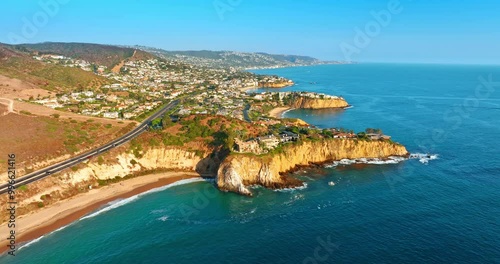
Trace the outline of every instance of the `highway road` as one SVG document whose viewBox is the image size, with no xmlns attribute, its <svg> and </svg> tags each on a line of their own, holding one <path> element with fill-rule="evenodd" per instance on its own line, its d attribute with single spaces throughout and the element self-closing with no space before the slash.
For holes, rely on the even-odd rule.
<svg viewBox="0 0 500 264">
<path fill-rule="evenodd" d="M 145 120 L 131 131 L 124 135 L 102 146 L 69 159 L 58 163 L 37 171 L 33 172 L 21 177 L 17 178 L 14 187 L 18 188 L 20 186 L 28 184 L 39 180 L 70 167 L 74 166 L 92 157 L 117 147 L 131 140 L 146 131 L 151 121 L 164 115 L 168 111 L 178 105 L 179 99 L 171 102 L 161 109 Z M 0 194 L 6 193 L 8 190 L 8 184 L 2 184 L 0 187 Z"/>
</svg>

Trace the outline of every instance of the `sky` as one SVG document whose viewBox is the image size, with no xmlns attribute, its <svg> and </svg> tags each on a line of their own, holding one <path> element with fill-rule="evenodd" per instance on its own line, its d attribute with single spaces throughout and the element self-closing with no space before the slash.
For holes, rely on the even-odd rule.
<svg viewBox="0 0 500 264">
<path fill-rule="evenodd" d="M 142 0 L 111 0 L 107 1 L 81 0 L 45 0 L 33 1 L 3 0 L 2 5 L 3 12 L 0 21 L 0 42 L 12 44 L 46 42 L 81 42 L 123 45 L 142 45 L 171 50 L 227 50 L 312 56 L 324 60 L 348 60 L 362 62 L 398 62 L 484 64 L 500 64 L 500 0 L 303 0 L 299 1 L 285 0 L 166 0 L 162 1 Z"/>
</svg>

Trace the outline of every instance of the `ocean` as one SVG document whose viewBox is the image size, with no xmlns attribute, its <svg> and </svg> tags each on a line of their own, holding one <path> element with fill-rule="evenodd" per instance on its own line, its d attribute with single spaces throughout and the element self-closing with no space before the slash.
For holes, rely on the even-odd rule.
<svg viewBox="0 0 500 264">
<path fill-rule="evenodd" d="M 414 154 L 413 158 L 394 164 L 370 164 L 345 160 L 325 166 L 297 171 L 294 176 L 307 181 L 307 187 L 295 190 L 276 191 L 254 187 L 254 198 L 216 191 L 212 182 L 190 180 L 114 203 L 78 221 L 21 248 L 15 257 L 1 256 L 0 263 L 289 263 L 500 263 L 500 66 L 399 64 L 353 64 L 349 65 L 326 65 L 253 71 L 259 73 L 274 74 L 293 79 L 297 85 L 279 91 L 311 91 L 343 96 L 353 107 L 342 111 L 291 110 L 284 116 L 299 118 L 319 127 L 341 127 L 361 131 L 368 127 L 379 128 Z"/>
</svg>

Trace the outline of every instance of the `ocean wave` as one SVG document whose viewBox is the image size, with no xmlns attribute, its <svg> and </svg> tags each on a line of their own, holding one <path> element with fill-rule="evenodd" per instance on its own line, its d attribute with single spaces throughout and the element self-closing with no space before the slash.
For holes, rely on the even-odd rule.
<svg viewBox="0 0 500 264">
<path fill-rule="evenodd" d="M 47 236 L 55 233 L 69 226 L 82 220 L 94 217 L 108 211 L 122 206 L 138 199 L 140 197 L 149 194 L 162 191 L 170 188 L 176 186 L 197 182 L 205 181 L 204 179 L 198 178 L 194 178 L 188 179 L 178 181 L 171 184 L 167 185 L 147 191 L 131 197 L 114 201 L 107 204 L 107 206 L 95 212 L 85 216 L 76 221 L 62 227 L 54 231 L 35 239 L 28 242 L 19 248 L 20 250 L 40 241 L 42 239 Z"/>
<path fill-rule="evenodd" d="M 291 205 L 295 203 L 295 202 L 300 200 L 304 200 L 304 194 L 296 194 L 292 196 L 291 196 L 289 200 L 284 202 L 283 204 L 286 205 Z"/>
<path fill-rule="evenodd" d="M 195 178 L 191 179 L 187 179 L 178 181 L 168 185 L 153 189 L 136 195 L 125 199 L 118 200 L 108 203 L 108 206 L 105 207 L 91 214 L 85 216 L 80 219 L 81 220 L 82 220 L 94 217 L 100 214 L 111 210 L 117 208 L 134 201 L 141 197 L 142 196 L 149 194 L 163 191 L 172 187 L 190 183 L 204 181 L 203 179 Z"/>
<path fill-rule="evenodd" d="M 155 209 L 157 210 L 153 210 L 149 213 L 154 214 L 159 214 L 163 213 L 167 211 L 166 209 Z"/>
<path fill-rule="evenodd" d="M 293 109 L 290 109 L 283 111 L 280 116 L 282 119 L 284 117 L 286 113 L 290 112 L 291 110 L 295 110 Z"/>
<path fill-rule="evenodd" d="M 28 247 L 33 244 L 39 241 L 45 237 L 44 235 L 40 237 L 30 241 L 25 244 L 21 246 L 20 246 L 18 250 L 20 250 L 24 248 Z M 59 230 L 59 229 L 55 231 L 53 232 L 55 232 Z"/>
<path fill-rule="evenodd" d="M 347 159 L 343 159 L 339 161 L 333 161 L 333 163 L 325 165 L 326 168 L 333 168 L 342 165 L 363 164 L 383 165 L 386 164 L 396 164 L 408 159 L 403 157 L 391 156 L 386 159 L 372 158 Z"/>
<path fill-rule="evenodd" d="M 170 217 L 167 215 L 165 216 L 163 216 L 156 219 L 162 221 L 164 222 L 168 220 L 167 219 Z"/>
<path fill-rule="evenodd" d="M 307 183 L 303 183 L 303 185 L 301 186 L 296 187 L 292 188 L 288 188 L 276 189 L 273 191 L 278 192 L 290 192 L 299 190 L 303 190 L 307 188 Z"/>
<path fill-rule="evenodd" d="M 415 154 L 410 154 L 410 159 L 417 159 L 423 164 L 429 164 L 427 163 L 431 160 L 435 160 L 439 158 L 439 155 L 437 154 L 429 154 L 417 153 L 413 153 Z"/>
</svg>

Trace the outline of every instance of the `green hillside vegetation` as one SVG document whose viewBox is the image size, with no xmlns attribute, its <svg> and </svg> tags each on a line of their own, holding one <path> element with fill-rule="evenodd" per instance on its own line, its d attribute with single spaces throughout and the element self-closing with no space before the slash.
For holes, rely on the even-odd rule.
<svg viewBox="0 0 500 264">
<path fill-rule="evenodd" d="M 18 45 L 32 51 L 37 51 L 43 54 L 44 53 L 56 54 L 77 59 L 81 59 L 93 63 L 106 66 L 110 68 L 118 64 L 122 61 L 130 58 L 134 55 L 134 59 L 142 60 L 154 58 L 154 56 L 143 51 L 138 50 L 135 55 L 134 54 L 135 49 L 108 45 L 81 43 L 70 43 L 46 42 L 44 43 Z"/>
<path fill-rule="evenodd" d="M 19 79 L 36 85 L 47 90 L 58 91 L 67 91 L 71 89 L 79 88 L 83 89 L 88 88 L 96 88 L 101 86 L 102 84 L 109 83 L 107 79 L 96 75 L 91 72 L 87 72 L 77 68 L 71 68 L 53 64 L 47 64 L 36 60 L 32 58 L 27 54 L 5 45 L 0 46 L 0 74 L 13 78 Z"/>
</svg>

